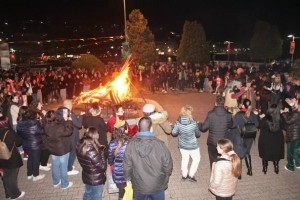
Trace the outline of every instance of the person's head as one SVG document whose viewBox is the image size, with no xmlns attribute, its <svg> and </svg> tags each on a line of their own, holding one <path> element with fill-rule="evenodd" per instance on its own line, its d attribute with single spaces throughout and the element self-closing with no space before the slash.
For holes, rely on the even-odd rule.
<svg viewBox="0 0 300 200">
<path fill-rule="evenodd" d="M 217 144 L 217 149 L 218 153 L 222 155 L 226 155 L 229 156 L 232 162 L 232 173 L 235 177 L 239 177 L 241 174 L 241 163 L 240 159 L 234 151 L 233 149 L 233 145 L 231 141 L 227 139 L 220 139 Z"/>
<path fill-rule="evenodd" d="M 150 117 L 143 117 L 139 120 L 138 124 L 140 133 L 141 132 L 150 131 L 152 126 L 152 121 Z"/>
<path fill-rule="evenodd" d="M 186 105 L 182 107 L 180 112 L 180 116 L 186 116 L 191 120 L 193 120 L 192 112 L 193 110 L 192 106 L 188 105 Z"/>
<path fill-rule="evenodd" d="M 10 126 L 8 121 L 8 117 L 4 116 L 3 115 L 2 117 L 0 113 L 1 118 L 0 116 L 0 128 L 10 128 Z"/>
<path fill-rule="evenodd" d="M 130 139 L 131 137 L 128 133 L 127 126 L 125 122 L 125 120 L 121 120 L 117 118 L 117 121 L 114 126 L 114 132 L 113 134 L 115 139 L 119 142 L 123 142 Z"/>
<path fill-rule="evenodd" d="M 216 95 L 216 100 L 215 105 L 218 106 L 224 106 L 225 100 L 225 98 L 223 96 L 219 95 L 217 97 Z"/>
<path fill-rule="evenodd" d="M 47 123 L 51 123 L 56 121 L 56 112 L 54 110 L 50 110 L 46 113 L 45 118 L 45 119 Z"/>
<path fill-rule="evenodd" d="M 92 144 L 95 149 L 98 153 L 104 154 L 104 150 L 105 146 L 102 146 L 99 142 L 99 135 L 98 130 L 94 127 L 88 127 L 85 132 L 82 139 L 81 138 L 82 144 L 80 148 L 82 148 L 82 152 L 84 156 L 85 155 L 89 147 L 87 146 L 90 144 Z"/>
<path fill-rule="evenodd" d="M 93 105 L 92 103 L 91 109 L 90 107 L 89 111 L 92 116 L 96 116 L 100 115 L 101 111 L 101 107 L 96 103 L 94 103 Z"/>
<path fill-rule="evenodd" d="M 143 107 L 143 110 L 144 116 L 150 116 L 155 110 L 155 106 L 153 104 L 147 103 L 149 104 L 145 104 Z"/>
<path fill-rule="evenodd" d="M 21 106 L 19 110 L 19 112 L 18 116 L 17 121 L 34 120 L 37 119 L 37 112 L 35 111 L 30 110 L 27 106 Z"/>
<path fill-rule="evenodd" d="M 114 108 L 114 109 L 116 116 L 123 116 L 124 114 L 124 110 L 122 106 L 123 105 L 116 105 Z"/>
<path fill-rule="evenodd" d="M 71 111 L 73 106 L 72 101 L 70 100 L 65 100 L 64 99 L 63 106 L 67 108 Z"/>
</svg>

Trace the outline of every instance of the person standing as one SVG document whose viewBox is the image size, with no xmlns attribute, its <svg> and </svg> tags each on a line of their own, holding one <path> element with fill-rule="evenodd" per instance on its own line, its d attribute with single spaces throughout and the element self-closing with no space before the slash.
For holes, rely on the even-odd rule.
<svg viewBox="0 0 300 200">
<path fill-rule="evenodd" d="M 213 164 L 209 187 L 209 190 L 216 196 L 216 200 L 232 200 L 232 196 L 235 194 L 238 180 L 241 174 L 241 163 L 240 159 L 237 155 L 233 150 L 233 145 L 230 140 L 226 139 L 222 139 L 218 141 L 217 148 L 218 153 L 221 155 Z"/>
<path fill-rule="evenodd" d="M 300 146 L 300 108 L 299 104 L 300 102 L 294 98 L 287 101 L 290 105 L 292 108 L 292 113 L 291 111 L 290 113 L 288 108 L 284 108 L 286 109 L 279 111 L 281 112 L 284 119 L 285 124 L 286 128 L 286 133 L 287 153 L 287 159 L 288 163 L 285 167 L 286 170 L 292 172 L 296 169 L 300 169 L 300 152 L 299 154 Z"/>
<path fill-rule="evenodd" d="M 13 129 L 11 129 L 8 122 L 8 118 L 4 116 L 3 117 L 1 112 L 0 115 L 0 140 L 5 143 L 8 149 L 12 152 L 11 156 L 8 160 L 0 159 L 0 168 L 3 168 L 3 177 L 2 177 L 5 194 L 6 198 L 9 199 L 14 199 L 23 197 L 25 194 L 25 192 L 20 190 L 18 186 L 18 176 L 20 167 L 23 166 L 23 162 L 21 156 L 18 151 L 17 146 L 20 146 L 22 142 L 20 136 L 15 133 Z"/>
<path fill-rule="evenodd" d="M 180 116 L 177 121 L 172 131 L 172 135 L 175 136 L 179 135 L 179 147 L 182 158 L 181 165 L 182 175 L 182 179 L 183 181 L 187 179 L 193 182 L 194 182 L 198 181 L 195 179 L 195 174 L 198 168 L 198 166 L 200 162 L 200 150 L 199 145 L 196 137 L 200 137 L 200 132 L 199 127 L 196 121 L 194 121 L 192 114 L 193 109 L 191 106 L 187 105 L 183 107 L 182 107 L 180 112 Z M 192 163 L 189 171 L 188 169 L 189 157 L 193 158 L 192 159 Z"/>
<path fill-rule="evenodd" d="M 83 138 L 77 143 L 76 150 L 77 157 L 80 164 L 82 168 L 82 179 L 85 186 L 85 192 L 82 200 L 102 200 L 102 196 L 104 185 L 106 181 L 107 158 L 105 155 L 105 147 L 99 143 L 99 137 L 98 130 L 94 127 L 89 127 L 84 134 Z"/>
<path fill-rule="evenodd" d="M 143 117 L 138 121 L 139 131 L 136 137 L 129 141 L 126 148 L 123 162 L 124 168 L 124 177 L 128 184 L 132 183 L 135 200 L 142 200 L 150 198 L 153 200 L 165 200 L 165 191 L 168 187 L 169 177 L 171 176 L 173 168 L 173 161 L 170 153 L 167 147 L 161 140 L 157 139 L 152 131 L 152 123 L 151 118 L 147 117 Z"/>
<path fill-rule="evenodd" d="M 275 104 L 273 104 L 267 111 L 267 115 L 261 120 L 260 121 L 260 135 L 258 141 L 258 145 L 259 155 L 262 160 L 263 168 L 262 172 L 263 171 L 265 175 L 267 173 L 268 161 L 273 161 L 274 169 L 274 171 L 277 175 L 279 172 L 279 161 L 284 158 L 284 137 L 282 129 L 282 124 L 280 118 L 280 107 Z"/>
<path fill-rule="evenodd" d="M 223 139 L 224 139 L 228 129 L 232 127 L 232 118 L 231 113 L 228 112 L 224 107 L 224 101 L 225 101 L 224 97 L 223 97 L 219 95 L 216 98 L 215 107 L 208 113 L 206 118 L 202 124 L 199 124 L 200 128 L 202 132 L 209 130 L 207 142 L 208 147 L 208 151 L 210 163 L 210 167 L 212 167 L 212 163 L 217 159 L 218 155 L 217 148 L 216 150 L 218 140 Z"/>
<path fill-rule="evenodd" d="M 64 108 L 59 108 L 56 112 L 52 110 L 48 111 L 45 116 L 45 123 L 44 127 L 45 131 L 44 146 L 50 151 L 52 159 L 52 174 L 53 186 L 57 188 L 60 184 L 62 189 L 70 188 L 73 184 L 73 182 L 69 182 L 68 177 L 68 163 L 70 152 L 72 149 L 72 145 L 71 136 L 73 132 L 73 124 L 71 120 L 70 114 L 68 109 Z"/>
</svg>

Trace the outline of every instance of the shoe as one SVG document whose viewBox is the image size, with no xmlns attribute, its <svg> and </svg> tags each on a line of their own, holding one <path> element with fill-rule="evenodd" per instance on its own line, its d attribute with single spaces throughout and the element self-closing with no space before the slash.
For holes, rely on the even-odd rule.
<svg viewBox="0 0 300 200">
<path fill-rule="evenodd" d="M 41 174 L 35 177 L 33 177 L 33 181 L 37 181 L 43 179 L 45 176 L 45 174 Z"/>
<path fill-rule="evenodd" d="M 53 185 L 55 188 L 59 186 L 61 183 L 61 181 L 59 181 L 59 183 L 55 185 Z"/>
<path fill-rule="evenodd" d="M 299 169 L 300 169 L 300 166 L 297 166 L 294 168 Z"/>
<path fill-rule="evenodd" d="M 189 176 L 187 177 L 189 181 L 193 182 L 197 182 L 198 181 L 194 178 L 196 177 L 191 177 Z"/>
<path fill-rule="evenodd" d="M 23 158 L 24 161 L 27 161 L 28 159 L 28 155 L 25 155 Z"/>
<path fill-rule="evenodd" d="M 50 171 L 51 169 L 50 168 L 46 166 L 42 166 L 40 165 L 39 169 L 45 171 Z"/>
<path fill-rule="evenodd" d="M 27 180 L 31 180 L 33 177 L 33 175 L 29 176 L 27 176 Z"/>
<path fill-rule="evenodd" d="M 288 169 L 285 165 L 284 169 L 285 167 L 285 171 L 286 170 L 290 172 L 294 172 L 295 171 Z"/>
<path fill-rule="evenodd" d="M 181 181 L 186 181 L 187 179 L 187 177 L 183 177 L 182 175 Z"/>
<path fill-rule="evenodd" d="M 73 186 L 73 182 L 69 182 L 69 185 L 66 187 L 61 189 L 63 190 L 67 189 Z"/>
<path fill-rule="evenodd" d="M 51 168 L 50 167 L 53 165 L 51 163 L 47 163 L 47 167 Z"/>
<path fill-rule="evenodd" d="M 25 192 L 23 190 L 20 195 L 16 198 L 14 198 L 12 199 L 11 197 L 11 200 L 15 199 L 19 199 L 23 197 L 25 194 Z"/>
<path fill-rule="evenodd" d="M 73 170 L 66 173 L 69 175 L 75 175 L 79 174 L 79 171 L 78 171 L 74 169 Z"/>
</svg>

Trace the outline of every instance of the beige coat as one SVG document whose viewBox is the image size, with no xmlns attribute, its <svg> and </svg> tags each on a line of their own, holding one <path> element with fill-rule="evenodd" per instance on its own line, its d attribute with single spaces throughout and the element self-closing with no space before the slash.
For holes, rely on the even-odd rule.
<svg viewBox="0 0 300 200">
<path fill-rule="evenodd" d="M 232 163 L 233 162 L 229 161 L 219 160 L 221 161 L 214 162 L 212 166 L 212 171 L 210 181 L 209 190 L 214 194 L 217 196 L 224 197 L 230 197 L 234 195 L 236 191 L 237 182 L 238 180 L 232 173 Z M 223 156 L 225 157 L 222 158 L 229 159 L 231 158 L 227 157 Z"/>
<path fill-rule="evenodd" d="M 152 114 L 149 116 L 152 120 L 152 122 L 153 132 L 154 132 L 156 137 L 161 140 L 164 141 L 166 146 L 168 146 L 168 135 L 171 134 L 172 130 L 172 128 L 169 121 L 168 120 L 168 113 L 165 111 L 161 111 L 163 112 L 156 112 Z"/>
</svg>

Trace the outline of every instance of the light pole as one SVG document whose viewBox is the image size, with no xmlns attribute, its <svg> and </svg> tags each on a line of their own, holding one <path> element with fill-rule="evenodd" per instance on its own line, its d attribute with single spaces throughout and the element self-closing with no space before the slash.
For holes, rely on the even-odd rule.
<svg viewBox="0 0 300 200">
<path fill-rule="evenodd" d="M 125 34 L 125 39 L 127 43 L 127 24 L 126 20 L 127 22 L 126 17 L 126 0 L 123 0 L 124 10 L 124 24 L 125 28 L 124 26 L 125 30 L 124 28 Z"/>
<path fill-rule="evenodd" d="M 293 57 L 295 49 L 295 39 L 296 39 L 300 38 L 300 37 L 295 37 L 295 35 L 291 34 L 286 37 L 291 38 L 292 38 L 292 40 L 290 44 L 290 48 L 291 60 L 291 65 L 293 65 Z"/>
</svg>

